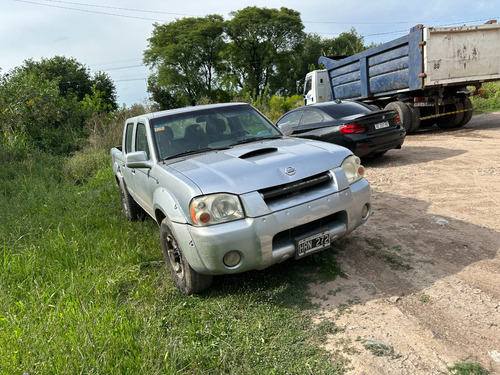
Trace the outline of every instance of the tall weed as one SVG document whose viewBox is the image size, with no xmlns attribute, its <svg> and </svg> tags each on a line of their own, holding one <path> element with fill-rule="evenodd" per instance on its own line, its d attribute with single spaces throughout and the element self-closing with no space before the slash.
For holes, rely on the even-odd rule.
<svg viewBox="0 0 500 375">
<path fill-rule="evenodd" d="M 320 347 L 319 335 L 313 328 L 308 312 L 312 306 L 307 297 L 307 288 L 319 265 L 309 259 L 283 264 L 264 271 L 216 278 L 211 290 L 201 296 L 184 296 L 175 288 L 163 264 L 157 225 L 153 220 L 129 222 L 123 217 L 118 193 L 110 165 L 101 167 L 82 184 L 76 185 L 62 172 L 68 159 L 41 154 L 24 160 L 0 163 L 0 357 L 0 374 L 30 373 L 138 373 L 143 374 L 172 373 L 229 374 L 294 373 L 341 374 L 347 365 L 341 357 L 329 357 Z M 331 253 L 324 253 L 320 264 L 337 269 Z"/>
</svg>

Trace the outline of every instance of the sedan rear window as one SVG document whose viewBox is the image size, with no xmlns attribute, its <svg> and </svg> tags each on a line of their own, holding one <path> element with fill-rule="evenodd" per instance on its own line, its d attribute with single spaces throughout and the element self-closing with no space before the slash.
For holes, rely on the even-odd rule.
<svg viewBox="0 0 500 375">
<path fill-rule="evenodd" d="M 359 114 L 363 114 L 372 112 L 374 110 L 369 107 L 363 104 L 355 102 L 348 102 L 342 101 L 344 102 L 332 104 L 327 106 L 321 106 L 320 108 L 330 116 L 335 119 L 337 119 Z"/>
</svg>

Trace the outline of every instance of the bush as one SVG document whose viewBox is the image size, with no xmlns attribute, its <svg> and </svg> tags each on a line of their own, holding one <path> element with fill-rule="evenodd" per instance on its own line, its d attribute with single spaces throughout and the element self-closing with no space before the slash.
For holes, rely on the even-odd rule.
<svg viewBox="0 0 500 375">
<path fill-rule="evenodd" d="M 63 167 L 63 172 L 66 178 L 76 184 L 84 184 L 90 179 L 96 176 L 100 170 L 109 166 L 110 160 L 108 153 L 104 149 L 99 151 L 90 151 L 78 152 L 73 156 L 67 160 Z"/>
<path fill-rule="evenodd" d="M 480 112 L 491 112 L 500 110 L 500 81 L 494 82 L 488 82 L 483 84 L 481 88 L 485 92 L 479 96 L 471 97 L 472 102 L 474 107 L 483 107 L 475 111 Z"/>
<path fill-rule="evenodd" d="M 296 95 L 289 97 L 285 97 L 274 95 L 267 99 L 259 98 L 254 102 L 248 101 L 269 118 L 272 122 L 276 122 L 282 115 L 292 109 L 299 107 L 303 105 L 303 101 L 301 95 Z"/>
</svg>

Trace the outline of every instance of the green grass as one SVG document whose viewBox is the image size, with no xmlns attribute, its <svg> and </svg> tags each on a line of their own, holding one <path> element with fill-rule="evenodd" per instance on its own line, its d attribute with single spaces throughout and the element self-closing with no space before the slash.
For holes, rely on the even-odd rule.
<svg viewBox="0 0 500 375">
<path fill-rule="evenodd" d="M 0 374 L 78 374 L 142 373 L 147 374 L 292 374 L 342 374 L 347 366 L 341 357 L 334 358 L 321 349 L 324 336 L 338 331 L 334 324 L 323 323 L 315 327 L 311 320 L 312 307 L 308 294 L 308 283 L 337 277 L 341 272 L 329 251 L 297 262 L 289 261 L 263 271 L 216 278 L 211 289 L 198 297 L 181 295 L 173 284 L 163 264 L 157 226 L 152 220 L 130 223 L 123 217 L 117 189 L 110 167 L 88 174 L 84 184 L 62 173 L 67 160 L 38 154 L 21 162 L 0 160 L 0 320 Z"/>
<path fill-rule="evenodd" d="M 447 368 L 450 374 L 457 375 L 485 375 L 489 374 L 489 371 L 485 370 L 482 366 L 477 364 L 465 362 L 461 362 Z"/>
</svg>

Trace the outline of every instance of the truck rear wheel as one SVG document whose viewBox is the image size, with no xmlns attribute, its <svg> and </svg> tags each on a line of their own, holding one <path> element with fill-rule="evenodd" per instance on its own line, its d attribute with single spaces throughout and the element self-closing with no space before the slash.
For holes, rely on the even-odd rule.
<svg viewBox="0 0 500 375">
<path fill-rule="evenodd" d="M 462 101 L 464 113 L 462 114 L 464 115 L 462 119 L 458 124 L 457 127 L 461 127 L 465 125 L 471 120 L 472 116 L 472 110 L 473 106 L 471 101 L 469 97 L 465 97 Z"/>
<path fill-rule="evenodd" d="M 415 133 L 419 128 L 420 124 L 420 116 L 421 116 L 419 108 L 412 106 L 407 106 L 410 108 L 411 116 L 411 128 L 407 131 L 410 135 L 411 134 Z"/>
<path fill-rule="evenodd" d="M 130 221 L 144 220 L 145 214 L 143 209 L 139 206 L 128 191 L 124 182 L 118 182 L 120 194 L 120 196 L 122 203 L 123 210 L 126 218 Z"/>
<path fill-rule="evenodd" d="M 436 122 L 437 126 L 443 129 L 448 129 L 458 127 L 458 124 L 462 121 L 464 113 L 462 112 L 463 108 L 463 104 L 460 102 L 453 104 L 449 104 L 445 106 L 445 112 L 452 112 L 454 113 L 437 118 Z"/>
<path fill-rule="evenodd" d="M 175 284 L 178 289 L 184 294 L 189 295 L 197 293 L 209 288 L 212 283 L 213 277 L 214 276 L 201 274 L 194 270 L 189 264 L 178 244 L 178 242 L 169 226 L 168 222 L 165 218 L 160 225 L 160 236 L 163 256 Z"/>
<path fill-rule="evenodd" d="M 395 101 L 390 103 L 385 106 L 385 110 L 395 110 L 398 114 L 401 123 L 407 132 L 410 132 L 412 127 L 412 114 L 409 106 L 402 102 L 398 101 Z"/>
</svg>

